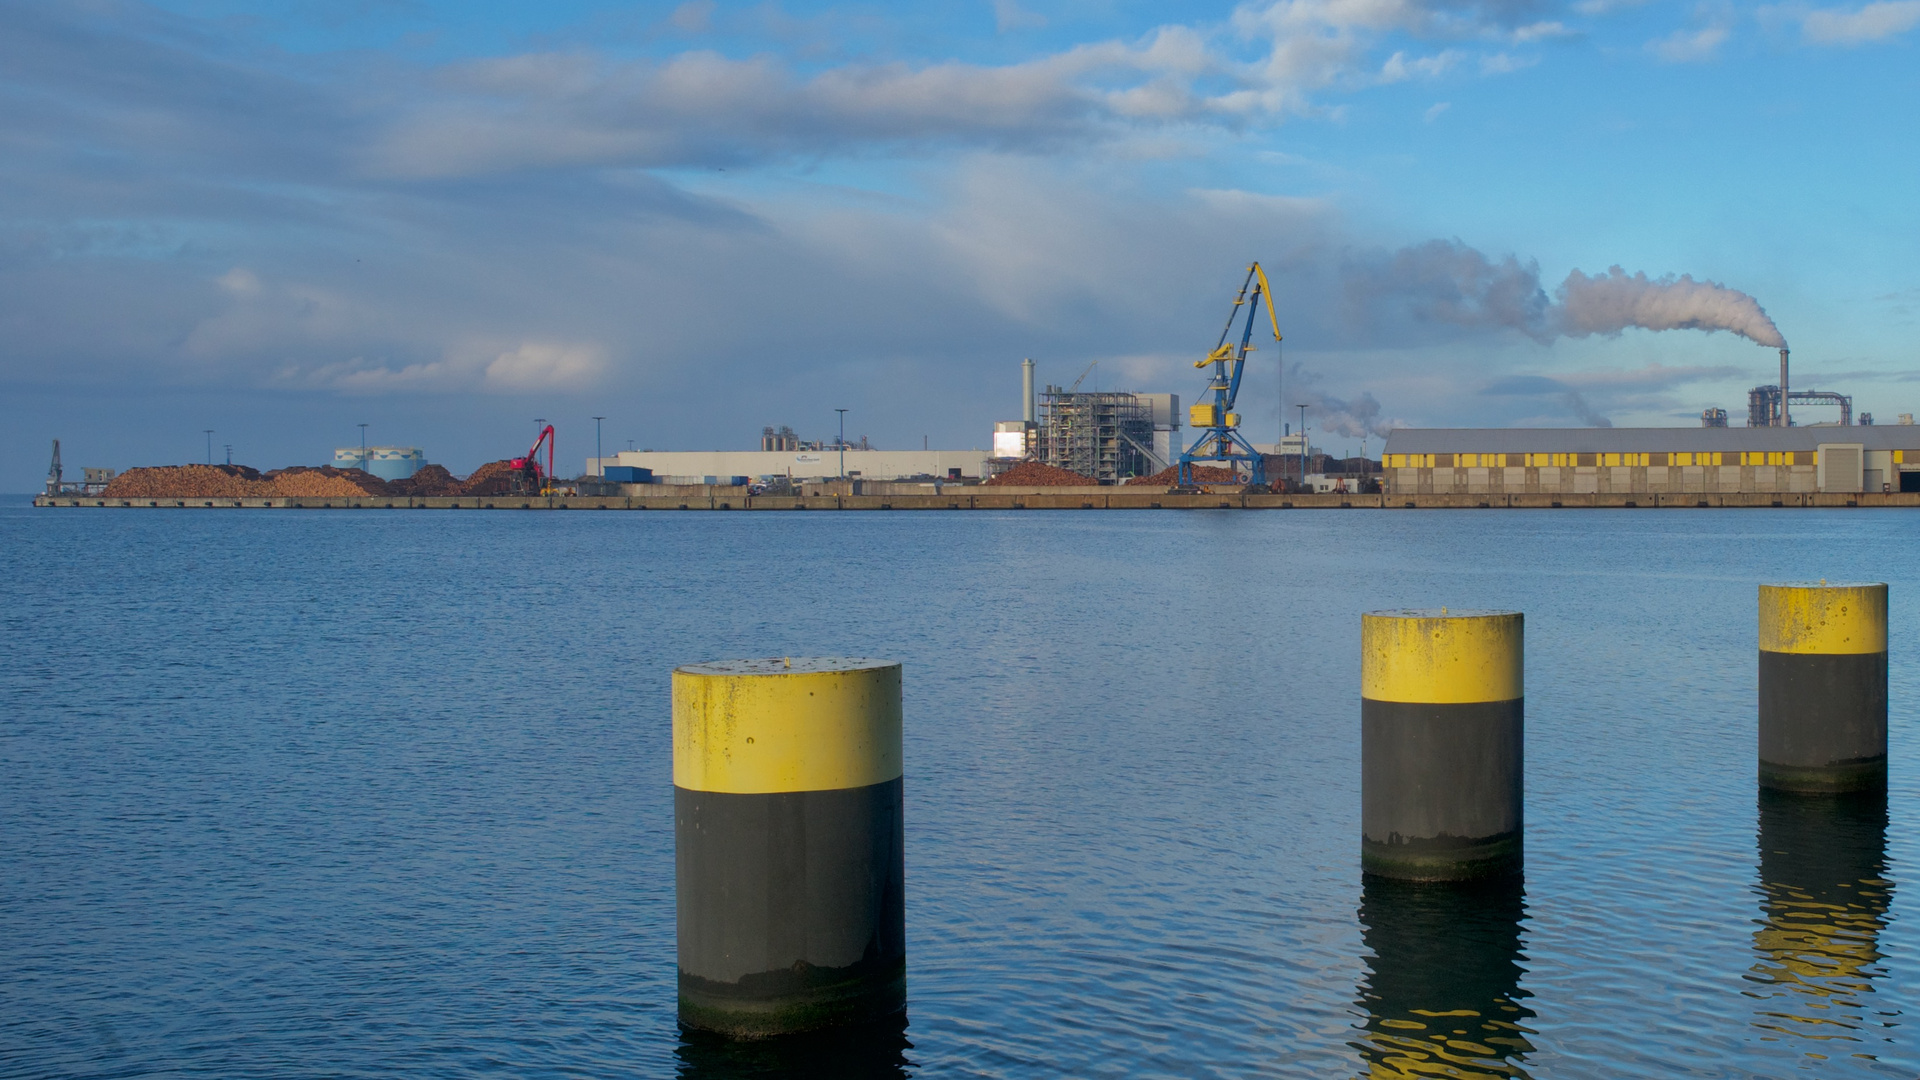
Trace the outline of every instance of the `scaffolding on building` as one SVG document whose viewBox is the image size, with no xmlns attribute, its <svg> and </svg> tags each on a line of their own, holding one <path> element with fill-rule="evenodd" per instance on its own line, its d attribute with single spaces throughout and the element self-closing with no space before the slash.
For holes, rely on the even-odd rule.
<svg viewBox="0 0 1920 1080">
<path fill-rule="evenodd" d="M 1041 397 L 1041 419 L 1037 434 L 1037 457 L 1041 463 L 1079 473 L 1102 483 L 1114 483 L 1136 476 L 1148 475 L 1168 466 L 1153 455 L 1154 419 L 1151 403 L 1130 392 L 1076 392 L 1049 385 Z"/>
</svg>

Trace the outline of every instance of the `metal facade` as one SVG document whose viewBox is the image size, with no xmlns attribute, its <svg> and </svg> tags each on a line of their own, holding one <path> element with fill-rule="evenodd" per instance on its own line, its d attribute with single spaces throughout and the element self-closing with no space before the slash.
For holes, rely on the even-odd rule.
<svg viewBox="0 0 1920 1080">
<path fill-rule="evenodd" d="M 1780 493 L 1920 490 L 1920 425 L 1739 428 L 1401 429 L 1390 435 L 1382 462 L 1387 491 L 1393 494 L 1510 493 Z"/>
</svg>

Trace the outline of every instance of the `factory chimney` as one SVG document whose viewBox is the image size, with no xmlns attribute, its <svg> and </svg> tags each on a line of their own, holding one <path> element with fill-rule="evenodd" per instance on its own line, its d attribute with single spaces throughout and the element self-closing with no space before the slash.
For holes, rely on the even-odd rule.
<svg viewBox="0 0 1920 1080">
<path fill-rule="evenodd" d="M 1023 421 L 1030 425 L 1034 423 L 1036 418 L 1035 375 L 1035 362 L 1029 358 L 1023 360 Z"/>
<path fill-rule="evenodd" d="M 1783 346 L 1780 350 L 1780 415 L 1779 424 L 1784 427 L 1791 426 L 1789 411 L 1789 386 L 1788 382 L 1789 356 L 1789 349 Z"/>
</svg>

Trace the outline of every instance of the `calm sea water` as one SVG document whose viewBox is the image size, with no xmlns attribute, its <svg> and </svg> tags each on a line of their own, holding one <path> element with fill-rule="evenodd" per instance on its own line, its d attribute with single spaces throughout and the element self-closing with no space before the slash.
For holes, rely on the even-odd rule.
<svg viewBox="0 0 1920 1080">
<path fill-rule="evenodd" d="M 0 1076 L 447 1076 L 1915 1076 L 1919 1071 L 1920 744 L 1913 718 L 1920 690 L 1920 518 L 1898 511 L 1073 512 L 833 514 L 35 511 L 15 501 L 0 509 Z M 910 1010 L 904 1027 L 743 1047 L 682 1036 L 675 1024 L 668 671 L 680 662 L 781 654 L 867 654 L 905 662 Z M 1441 605 L 1518 608 L 1527 614 L 1527 866 L 1524 883 L 1476 890 L 1379 888 L 1359 876 L 1358 614 L 1366 609 Z M 1885 799 L 1761 801 L 1754 784 L 1755 583 L 1826 576 L 1892 583 L 1892 791 Z"/>
</svg>

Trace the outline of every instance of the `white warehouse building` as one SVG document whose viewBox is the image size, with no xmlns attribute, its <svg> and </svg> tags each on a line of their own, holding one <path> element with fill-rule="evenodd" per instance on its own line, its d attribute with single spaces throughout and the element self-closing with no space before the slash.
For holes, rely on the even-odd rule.
<svg viewBox="0 0 1920 1080">
<path fill-rule="evenodd" d="M 832 479 L 842 475 L 842 451 L 832 447 L 818 450 L 688 451 L 627 451 L 586 462 L 588 475 L 603 475 L 603 467 L 626 467 L 650 470 L 656 482 L 704 482 L 708 476 L 723 484 L 732 476 L 753 479 L 790 478 L 795 481 Z M 942 480 L 980 480 L 986 476 L 986 450 L 886 450 L 849 448 L 844 451 L 844 474 L 857 479 L 883 481 L 930 477 Z"/>
</svg>

